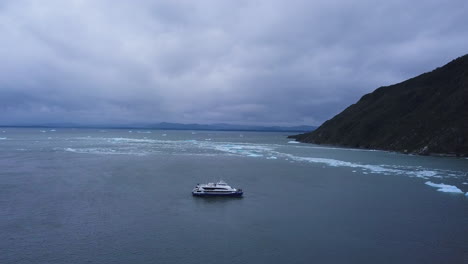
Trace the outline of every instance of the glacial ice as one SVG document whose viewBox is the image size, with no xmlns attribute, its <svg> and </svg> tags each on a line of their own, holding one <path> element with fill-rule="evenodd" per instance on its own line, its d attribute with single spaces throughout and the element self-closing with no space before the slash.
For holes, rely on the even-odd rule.
<svg viewBox="0 0 468 264">
<path fill-rule="evenodd" d="M 81 148 L 77 149 L 73 148 L 65 148 L 64 150 L 68 152 L 70 152 L 82 154 L 88 154 L 109 155 L 109 154 L 116 155 L 132 155 L 143 156 L 148 154 L 147 152 L 141 151 L 137 151 L 125 150 L 127 151 L 121 150 L 117 150 L 109 148 Z"/>
<path fill-rule="evenodd" d="M 439 189 L 437 191 L 443 192 L 458 193 L 463 193 L 460 189 L 455 186 L 451 185 L 442 184 L 437 184 L 430 181 L 425 182 L 425 184 Z"/>
<path fill-rule="evenodd" d="M 365 164 L 353 161 L 347 161 L 329 158 L 300 156 L 291 153 L 287 150 L 283 150 L 286 146 L 282 144 L 260 144 L 241 142 L 221 142 L 210 140 L 213 138 L 206 138 L 199 140 L 188 139 L 182 140 L 168 140 L 144 138 L 116 137 L 115 138 L 97 137 L 89 138 L 83 137 L 76 139 L 89 140 L 96 140 L 95 144 L 113 144 L 110 146 L 102 146 L 96 147 L 97 145 L 75 149 L 71 148 L 64 149 L 69 152 L 96 154 L 116 154 L 139 155 L 145 155 L 159 152 L 188 155 L 220 155 L 220 153 L 244 157 L 252 157 L 273 160 L 279 159 L 294 162 L 312 163 L 320 165 L 321 168 L 332 167 L 345 167 L 350 168 L 353 173 L 392 175 L 400 175 L 410 177 L 415 177 L 424 179 L 447 178 L 458 177 L 465 174 L 458 171 L 452 171 L 435 169 L 418 166 L 390 164 Z M 462 192 L 457 187 L 448 185 L 435 185 L 435 183 L 429 182 L 427 184 L 438 188 L 439 191 L 446 192 Z M 294 149 L 301 148 L 302 146 L 295 146 Z"/>
</svg>

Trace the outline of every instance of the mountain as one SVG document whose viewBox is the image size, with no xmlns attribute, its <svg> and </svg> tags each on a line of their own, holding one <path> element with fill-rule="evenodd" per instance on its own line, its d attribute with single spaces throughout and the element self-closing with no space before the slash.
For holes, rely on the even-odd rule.
<svg viewBox="0 0 468 264">
<path fill-rule="evenodd" d="M 230 131 L 255 131 L 286 132 L 303 132 L 312 130 L 316 128 L 312 126 L 293 126 L 289 127 L 275 126 L 266 126 L 244 125 L 238 125 L 219 123 L 221 124 L 190 124 L 168 123 L 165 122 L 146 126 L 147 128 L 156 129 L 164 129 L 187 130 L 207 130 Z"/>
<path fill-rule="evenodd" d="M 452 61 L 444 66 L 397 84 L 378 88 L 373 92 L 365 95 L 356 103 L 350 106 L 312 132 L 290 137 L 299 141 L 309 143 L 336 145 L 359 148 L 378 149 L 421 154 L 445 154 L 461 156 L 468 156 L 468 54 Z"/>
</svg>

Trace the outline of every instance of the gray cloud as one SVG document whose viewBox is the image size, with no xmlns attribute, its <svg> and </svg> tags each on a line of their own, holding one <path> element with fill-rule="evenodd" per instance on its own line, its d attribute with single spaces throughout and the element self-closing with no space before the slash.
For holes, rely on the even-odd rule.
<svg viewBox="0 0 468 264">
<path fill-rule="evenodd" d="M 468 45 L 468 3 L 462 0 L 444 1 L 339 1 L 335 0 L 303 1 L 260 0 L 256 1 L 174 1 L 112 1 L 6 0 L 0 6 L 0 124 L 43 122 L 113 123 L 190 122 L 208 123 L 223 122 L 243 124 L 294 125 L 300 124 L 317 125 L 339 112 L 364 94 L 380 86 L 392 84 L 430 70 L 466 53 Z"/>
</svg>

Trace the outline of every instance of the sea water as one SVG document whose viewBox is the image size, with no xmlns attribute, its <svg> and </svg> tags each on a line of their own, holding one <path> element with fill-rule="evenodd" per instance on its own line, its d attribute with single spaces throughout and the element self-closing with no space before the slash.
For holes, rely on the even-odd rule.
<svg viewBox="0 0 468 264">
<path fill-rule="evenodd" d="M 413 156 L 388 152 L 338 148 L 299 143 L 286 139 L 287 133 L 253 132 L 173 131 L 126 129 L 74 129 L 0 128 L 0 263 L 468 263 L 468 159 Z M 233 186 L 244 189 L 244 198 L 228 199 L 191 197 L 191 190 L 196 184 L 222 180 Z"/>
</svg>

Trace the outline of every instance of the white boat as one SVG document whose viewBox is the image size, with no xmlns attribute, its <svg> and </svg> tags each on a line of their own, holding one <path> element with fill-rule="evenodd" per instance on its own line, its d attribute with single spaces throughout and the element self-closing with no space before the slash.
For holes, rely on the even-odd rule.
<svg viewBox="0 0 468 264">
<path fill-rule="evenodd" d="M 233 188 L 223 181 L 220 181 L 216 183 L 198 184 L 196 186 L 192 191 L 193 196 L 223 196 L 240 197 L 244 194 L 243 193 L 242 189 L 239 189 Z"/>
</svg>

